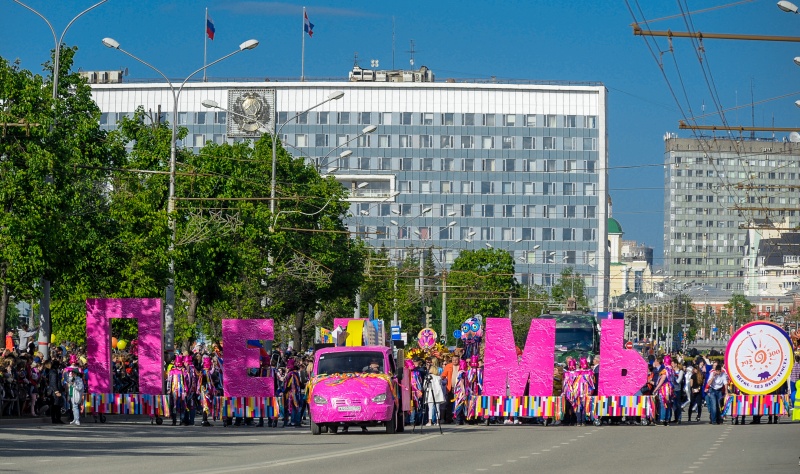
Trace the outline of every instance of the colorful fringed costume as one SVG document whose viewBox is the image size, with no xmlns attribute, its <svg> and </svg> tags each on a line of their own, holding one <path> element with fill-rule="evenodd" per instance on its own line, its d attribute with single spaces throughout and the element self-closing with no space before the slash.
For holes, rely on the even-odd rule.
<svg viewBox="0 0 800 474">
<path fill-rule="evenodd" d="M 469 420 L 476 419 L 477 404 L 480 402 L 480 397 L 482 393 L 483 381 L 483 368 L 479 367 L 477 356 L 473 356 L 471 360 L 470 367 L 466 374 L 467 400 L 467 409 L 466 418 Z"/>
<path fill-rule="evenodd" d="M 210 358 L 206 356 L 203 359 L 203 365 L 199 377 L 197 387 L 197 393 L 202 411 L 203 421 L 203 426 L 210 426 L 208 420 L 208 416 L 213 415 L 214 399 L 216 395 L 216 388 L 213 379 L 215 372 Z"/>
<path fill-rule="evenodd" d="M 299 375 L 293 364 L 287 364 L 287 371 L 284 381 L 284 390 L 283 397 L 285 410 L 284 415 L 290 417 L 292 426 L 298 426 L 300 422 L 301 410 L 303 406 L 302 397 L 304 389 L 301 383 Z"/>
<path fill-rule="evenodd" d="M 463 356 L 464 360 L 470 360 L 474 357 L 479 356 L 480 350 L 480 344 L 482 340 L 483 332 L 481 315 L 476 315 L 473 317 L 469 318 L 462 324 L 461 331 L 461 338 L 464 344 L 465 352 Z"/>
<path fill-rule="evenodd" d="M 168 372 L 167 381 L 167 392 L 170 397 L 171 411 L 173 426 L 177 424 L 178 415 L 180 415 L 181 421 L 186 410 L 186 401 L 187 395 L 186 376 L 185 372 L 180 367 L 183 363 L 183 356 L 176 356 L 173 368 Z"/>
<path fill-rule="evenodd" d="M 461 360 L 460 363 L 460 367 L 455 379 L 455 383 L 453 384 L 454 404 L 454 419 L 461 425 L 466 418 L 467 404 L 466 370 L 464 370 L 466 367 L 465 361 Z"/>
</svg>

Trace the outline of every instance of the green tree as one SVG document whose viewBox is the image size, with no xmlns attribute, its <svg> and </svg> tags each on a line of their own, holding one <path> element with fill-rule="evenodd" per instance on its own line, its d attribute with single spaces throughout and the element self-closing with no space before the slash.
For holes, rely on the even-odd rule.
<svg viewBox="0 0 800 474">
<path fill-rule="evenodd" d="M 725 306 L 728 311 L 728 321 L 722 322 L 732 325 L 735 331 L 740 325 L 750 321 L 753 305 L 744 294 L 737 293 L 733 293 L 729 301 Z"/>
<path fill-rule="evenodd" d="M 476 314 L 481 314 L 484 318 L 491 317 L 508 317 L 509 299 L 516 291 L 517 284 L 514 278 L 514 262 L 512 256 L 506 251 L 498 249 L 463 250 L 453 263 L 448 274 L 448 317 L 460 322 Z"/>
<path fill-rule="evenodd" d="M 546 289 L 538 285 L 534 285 L 527 287 L 520 285 L 517 290 L 513 303 L 512 318 L 512 324 L 515 341 L 519 347 L 523 347 L 526 340 L 531 321 L 532 319 L 537 318 L 547 310 L 549 301 L 549 295 Z"/>
<path fill-rule="evenodd" d="M 562 270 L 559 280 L 551 289 L 551 297 L 554 304 L 560 307 L 564 307 L 569 297 L 575 297 L 578 309 L 585 309 L 589 306 L 587 298 L 585 294 L 585 283 L 582 275 L 576 273 L 572 267 L 567 267 Z"/>
</svg>

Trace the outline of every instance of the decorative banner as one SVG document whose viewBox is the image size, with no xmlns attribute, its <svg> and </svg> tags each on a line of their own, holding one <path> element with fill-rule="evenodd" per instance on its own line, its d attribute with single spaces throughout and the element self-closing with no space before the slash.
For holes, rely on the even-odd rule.
<svg viewBox="0 0 800 474">
<path fill-rule="evenodd" d="M 476 416 L 480 418 L 497 417 L 531 417 L 562 418 L 564 410 L 564 398 L 551 396 L 539 397 L 535 396 L 505 397 L 479 396 L 476 406 Z"/>
<path fill-rule="evenodd" d="M 248 340 L 273 340 L 273 319 L 251 319 L 247 320 L 231 319 L 222 319 L 223 344 L 225 358 L 223 384 L 224 395 L 228 397 L 274 397 L 274 380 L 273 376 L 261 377 L 251 377 L 248 373 L 249 369 L 259 367 L 260 351 L 258 347 L 248 348 Z"/>
<path fill-rule="evenodd" d="M 363 346 L 363 340 L 364 320 L 358 319 L 348 321 L 346 328 L 347 333 L 346 346 L 351 347 L 358 347 Z"/>
<path fill-rule="evenodd" d="M 764 395 L 774 391 L 784 384 L 790 375 L 794 363 L 791 340 L 786 332 L 780 326 L 767 321 L 754 321 L 741 327 L 730 339 L 725 353 L 725 366 L 731 380 L 743 393 L 754 395 Z"/>
<path fill-rule="evenodd" d="M 783 416 L 788 415 L 790 407 L 790 395 L 728 395 L 725 399 L 725 404 L 723 412 L 724 415 L 740 416 L 745 415 L 770 415 Z"/>
<path fill-rule="evenodd" d="M 87 317 L 86 323 L 87 331 L 88 393 L 111 393 L 113 389 L 110 358 L 111 346 L 110 318 L 137 319 L 139 336 L 139 384 L 142 394 L 159 395 L 164 393 L 163 380 L 162 324 L 161 317 L 161 299 L 86 299 Z"/>
<path fill-rule="evenodd" d="M 795 383 L 794 400 L 792 414 L 792 421 L 800 421 L 800 380 Z"/>
<path fill-rule="evenodd" d="M 84 408 L 84 413 L 89 414 L 113 414 L 136 415 L 145 415 L 163 417 L 170 417 L 169 400 L 169 395 L 133 394 L 97 393 L 86 394 Z"/>
<path fill-rule="evenodd" d="M 214 412 L 219 417 L 226 417 L 265 418 L 278 419 L 280 412 L 280 397 L 215 397 L 214 404 Z"/>
<path fill-rule="evenodd" d="M 599 396 L 595 397 L 590 397 L 590 412 L 593 418 L 598 418 L 608 416 L 615 416 L 638 417 L 653 418 L 655 415 L 655 405 L 653 396 Z"/>
<path fill-rule="evenodd" d="M 555 356 L 555 338 L 556 322 L 552 319 L 532 319 L 521 359 L 518 359 L 510 320 L 506 318 L 486 318 L 486 338 L 483 394 L 496 397 L 508 395 L 519 398 L 525 394 L 525 387 L 529 383 L 529 394 L 533 396 L 550 396 L 553 392 L 553 371 Z"/>
<path fill-rule="evenodd" d="M 423 328 L 418 334 L 417 341 L 418 339 L 418 344 L 421 349 L 428 350 L 432 348 L 436 345 L 437 341 L 437 335 L 436 331 L 430 328 Z"/>
<path fill-rule="evenodd" d="M 634 350 L 628 350 L 623 347 L 624 335 L 624 320 L 616 319 L 602 319 L 601 324 L 600 349 L 600 366 L 598 379 L 598 396 L 631 396 L 637 393 L 647 382 L 648 370 L 647 362 Z"/>
</svg>

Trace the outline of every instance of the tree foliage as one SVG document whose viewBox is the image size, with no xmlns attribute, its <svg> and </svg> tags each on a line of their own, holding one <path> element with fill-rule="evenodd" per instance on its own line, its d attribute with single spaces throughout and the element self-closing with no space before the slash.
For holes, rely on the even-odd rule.
<svg viewBox="0 0 800 474">
<path fill-rule="evenodd" d="M 578 309 L 585 309 L 589 306 L 587 298 L 585 294 L 585 282 L 582 275 L 576 273 L 572 267 L 567 267 L 562 270 L 559 280 L 552 286 L 550 294 L 551 294 L 552 303 L 557 306 L 563 308 L 569 298 L 575 297 Z"/>
<path fill-rule="evenodd" d="M 498 249 L 463 250 L 453 263 L 448 274 L 448 315 L 453 317 L 457 321 L 462 321 L 476 314 L 481 314 L 484 318 L 491 317 L 508 317 L 509 300 L 515 292 L 517 286 L 514 276 L 514 262 L 512 256 L 506 251 Z"/>
</svg>

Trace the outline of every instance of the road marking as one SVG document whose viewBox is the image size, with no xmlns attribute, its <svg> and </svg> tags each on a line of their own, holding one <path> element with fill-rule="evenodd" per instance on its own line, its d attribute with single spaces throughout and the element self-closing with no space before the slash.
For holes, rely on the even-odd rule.
<svg viewBox="0 0 800 474">
<path fill-rule="evenodd" d="M 570 443 L 568 442 L 563 442 L 560 444 L 564 445 L 568 445 Z"/>
<path fill-rule="evenodd" d="M 543 449 L 542 452 L 548 452 L 551 450 L 549 449 Z"/>
<path fill-rule="evenodd" d="M 578 438 L 582 438 L 585 436 L 583 435 L 579 435 Z"/>
<path fill-rule="evenodd" d="M 492 464 L 492 467 L 499 467 L 503 466 L 503 464 Z"/>
<path fill-rule="evenodd" d="M 534 455 L 538 455 L 541 453 L 537 452 L 533 452 L 530 454 Z"/>
<path fill-rule="evenodd" d="M 516 462 L 516 460 L 508 460 L 505 462 L 512 463 Z"/>
<path fill-rule="evenodd" d="M 482 468 L 479 468 L 475 470 L 479 471 L 488 471 L 488 469 Z"/>
<path fill-rule="evenodd" d="M 525 459 L 529 458 L 529 456 L 519 456 L 520 458 Z"/>
</svg>

